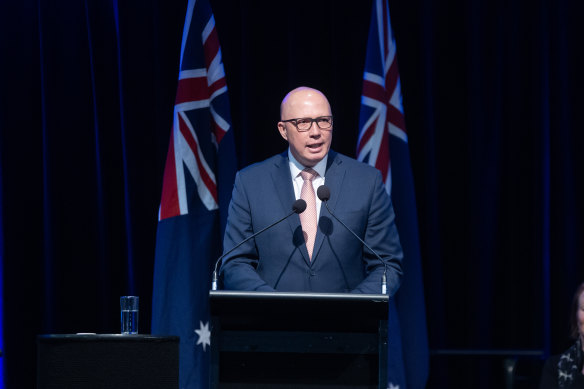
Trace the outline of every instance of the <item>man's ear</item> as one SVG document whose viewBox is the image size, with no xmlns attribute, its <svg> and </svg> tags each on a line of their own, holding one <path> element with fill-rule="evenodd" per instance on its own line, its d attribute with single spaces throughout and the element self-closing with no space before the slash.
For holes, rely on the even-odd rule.
<svg viewBox="0 0 584 389">
<path fill-rule="evenodd" d="M 278 129 L 280 133 L 281 136 L 287 141 L 288 141 L 287 136 L 287 131 L 284 123 L 282 122 L 278 122 Z"/>
</svg>

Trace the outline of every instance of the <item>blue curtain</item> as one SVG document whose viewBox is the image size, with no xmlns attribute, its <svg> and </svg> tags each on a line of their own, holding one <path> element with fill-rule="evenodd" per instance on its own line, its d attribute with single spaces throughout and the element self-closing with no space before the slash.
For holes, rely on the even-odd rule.
<svg viewBox="0 0 584 389">
<path fill-rule="evenodd" d="M 584 136 L 577 112 L 583 104 L 584 35 L 580 30 L 583 3 L 573 0 L 453 1 L 447 2 L 391 0 L 390 9 L 396 42 L 419 218 L 430 347 L 434 349 L 533 349 L 555 354 L 568 346 L 568 305 L 574 288 L 583 278 L 584 190 Z M 35 381 L 35 335 L 40 333 L 119 332 L 118 296 L 129 293 L 141 295 L 140 329 L 150 329 L 150 305 L 158 207 L 176 89 L 182 30 L 187 1 L 69 1 L 24 0 L 0 3 L 0 157 L 3 312 L 3 360 L 7 387 L 32 387 Z M 301 84 L 317 87 L 329 97 L 335 117 L 334 150 L 353 156 L 357 137 L 361 85 L 371 7 L 370 2 L 294 1 L 211 1 L 223 53 L 240 168 L 286 149 L 276 129 L 280 101 L 287 91 Z M 437 356 L 430 363 L 445 369 L 431 369 L 429 386 L 495 387 L 498 383 L 487 365 L 473 364 L 461 373 Z"/>
</svg>

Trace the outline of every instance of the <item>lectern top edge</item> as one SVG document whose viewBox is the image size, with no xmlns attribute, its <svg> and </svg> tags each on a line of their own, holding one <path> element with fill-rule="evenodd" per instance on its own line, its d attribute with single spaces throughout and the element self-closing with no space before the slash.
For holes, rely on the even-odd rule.
<svg viewBox="0 0 584 389">
<path fill-rule="evenodd" d="M 364 301 L 386 303 L 389 301 L 389 296 L 381 294 L 362 294 L 340 293 L 326 293 L 304 292 L 268 292 L 246 291 L 239 291 L 227 290 L 213 291 L 209 291 L 209 296 L 214 299 L 228 298 L 231 299 L 237 298 L 254 299 L 269 299 L 276 298 L 282 300 L 311 300 L 344 301 Z"/>
</svg>

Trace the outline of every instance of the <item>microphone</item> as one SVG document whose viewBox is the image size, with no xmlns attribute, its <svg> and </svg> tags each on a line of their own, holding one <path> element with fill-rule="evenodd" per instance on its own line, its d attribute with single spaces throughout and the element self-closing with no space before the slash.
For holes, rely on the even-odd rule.
<svg viewBox="0 0 584 389">
<path fill-rule="evenodd" d="M 265 231 L 271 228 L 289 217 L 294 214 L 298 214 L 303 213 L 307 206 L 306 201 L 302 199 L 297 199 L 292 205 L 292 211 L 288 214 L 280 219 L 257 232 L 249 236 L 222 255 L 218 259 L 215 264 L 213 273 L 212 278 L 212 290 L 215 291 L 217 290 L 217 285 L 218 279 L 217 274 L 218 266 L 221 262 L 225 256 L 229 254 L 246 242 L 251 239 L 255 237 Z"/>
<path fill-rule="evenodd" d="M 326 185 L 321 185 L 317 190 L 317 196 L 325 205 L 330 214 L 341 224 L 354 236 L 367 248 L 377 257 L 384 267 L 384 272 L 382 278 L 382 289 L 381 294 L 387 294 L 387 283 L 386 274 L 387 268 L 386 264 L 377 252 L 374 250 L 366 243 L 352 230 L 333 213 L 328 206 L 328 201 L 330 198 L 330 190 Z"/>
</svg>

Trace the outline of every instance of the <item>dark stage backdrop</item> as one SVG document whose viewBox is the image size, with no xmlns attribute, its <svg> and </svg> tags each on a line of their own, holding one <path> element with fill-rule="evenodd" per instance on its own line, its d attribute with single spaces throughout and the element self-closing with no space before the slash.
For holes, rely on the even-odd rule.
<svg viewBox="0 0 584 389">
<path fill-rule="evenodd" d="M 525 349 L 556 353 L 568 347 L 568 299 L 578 283 L 584 279 L 583 130 L 579 114 L 582 104 L 584 53 L 581 1 L 523 0 L 468 1 L 390 0 L 392 24 L 397 44 L 404 105 L 418 205 L 430 345 L 432 350 L 457 349 L 474 350 Z M 119 295 L 136 294 L 141 297 L 140 331 L 149 332 L 156 223 L 177 81 L 181 37 L 187 1 L 22 0 L 0 1 L 0 197 L 3 312 L 3 360 L 7 387 L 33 387 L 35 380 L 35 334 L 89 332 L 112 333 L 119 332 Z M 286 149 L 276 130 L 280 100 L 293 86 L 308 85 L 321 89 L 330 99 L 335 117 L 334 149 L 353 157 L 355 153 L 361 86 L 371 1 L 216 1 L 211 1 L 222 47 L 240 168 Z M 429 387 L 494 387 L 498 378 L 491 372 L 492 362 L 470 357 L 458 366 L 447 356 L 433 354 Z"/>
</svg>

